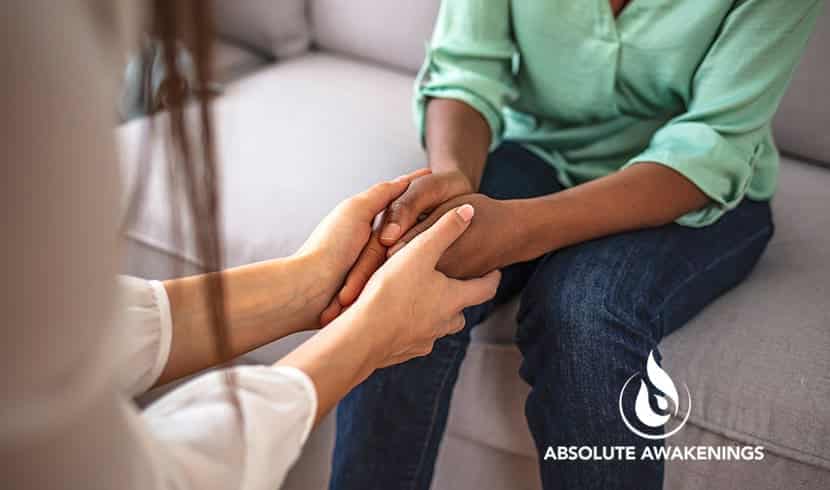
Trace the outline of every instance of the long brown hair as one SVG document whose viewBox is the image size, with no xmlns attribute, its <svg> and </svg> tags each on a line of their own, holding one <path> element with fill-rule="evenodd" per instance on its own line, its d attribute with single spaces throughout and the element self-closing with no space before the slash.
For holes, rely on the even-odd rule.
<svg viewBox="0 0 830 490">
<path fill-rule="evenodd" d="M 198 258 L 203 272 L 209 273 L 205 293 L 209 307 L 216 357 L 220 363 L 231 360 L 230 335 L 225 309 L 223 281 L 219 272 L 223 266 L 223 255 L 220 216 L 219 174 L 211 112 L 211 94 L 209 89 L 212 79 L 213 19 L 209 1 L 200 0 L 151 0 L 150 25 L 151 35 L 161 43 L 166 76 L 147 110 L 152 113 L 162 111 L 162 115 L 149 117 L 144 147 L 139 157 L 139 174 L 131 197 L 124 227 L 129 227 L 136 219 L 142 200 L 152 154 L 151 148 L 160 139 L 165 142 L 167 167 L 171 190 L 170 203 L 176 241 L 181 242 L 182 227 L 178 220 L 184 213 L 191 220 Z M 194 72 L 191 80 L 183 73 L 179 61 L 182 46 L 186 47 L 192 55 Z M 186 106 L 194 106 L 196 113 L 194 118 Z M 183 201 L 186 207 L 183 213 L 177 208 Z M 148 77 L 145 76 L 145 89 L 149 89 Z"/>
</svg>

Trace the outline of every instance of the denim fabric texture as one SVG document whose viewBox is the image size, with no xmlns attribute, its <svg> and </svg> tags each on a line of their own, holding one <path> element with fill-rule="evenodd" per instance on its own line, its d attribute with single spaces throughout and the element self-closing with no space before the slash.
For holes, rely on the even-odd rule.
<svg viewBox="0 0 830 490">
<path fill-rule="evenodd" d="M 334 490 L 428 490 L 447 420 L 453 388 L 471 338 L 469 333 L 497 306 L 521 294 L 515 341 L 524 358 L 518 375 L 532 387 L 524 407 L 528 426 L 537 446 L 541 478 L 544 489 L 627 489 L 646 490 L 662 488 L 664 465 L 658 461 L 542 461 L 547 446 L 635 446 L 639 452 L 644 446 L 663 444 L 641 438 L 626 428 L 617 409 L 621 385 L 635 372 L 642 371 L 649 353 L 656 350 L 660 340 L 685 324 L 706 305 L 745 279 L 762 254 L 774 231 L 769 203 L 746 200 L 709 227 L 695 228 L 674 224 L 596 239 L 550 253 L 530 262 L 505 267 L 495 300 L 466 310 L 467 326 L 463 331 L 438 341 L 430 355 L 378 371 L 342 400 L 337 411 L 337 432 L 330 488 Z M 546 195 L 563 190 L 551 166 L 518 144 L 505 143 L 490 155 L 480 191 L 499 200 Z"/>
</svg>

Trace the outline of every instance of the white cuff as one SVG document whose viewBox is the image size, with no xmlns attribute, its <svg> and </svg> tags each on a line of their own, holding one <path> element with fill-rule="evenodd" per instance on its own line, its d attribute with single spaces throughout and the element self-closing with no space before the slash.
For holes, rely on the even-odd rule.
<svg viewBox="0 0 830 490">
<path fill-rule="evenodd" d="M 148 378 L 148 386 L 143 387 L 144 391 L 148 389 L 157 381 L 168 361 L 172 342 L 172 318 L 168 296 L 162 282 L 155 280 L 149 281 L 158 310 L 159 314 L 159 343 L 156 360 Z"/>
</svg>

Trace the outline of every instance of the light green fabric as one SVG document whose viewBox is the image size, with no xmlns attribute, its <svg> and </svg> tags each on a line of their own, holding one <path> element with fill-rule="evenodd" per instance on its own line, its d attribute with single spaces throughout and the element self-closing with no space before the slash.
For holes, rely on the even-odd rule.
<svg viewBox="0 0 830 490">
<path fill-rule="evenodd" d="M 416 85 L 415 109 L 417 122 L 423 135 L 425 101 L 430 97 L 463 100 L 481 113 L 490 125 L 493 149 L 505 139 L 522 143 L 554 166 L 563 185 L 570 186 L 600 177 L 639 162 L 656 162 L 669 166 L 687 177 L 712 199 L 712 205 L 679 218 L 677 222 L 691 227 L 711 224 L 745 197 L 760 200 L 770 199 L 776 188 L 779 156 L 771 135 L 770 122 L 809 36 L 823 2 L 819 0 L 675 0 L 632 0 L 615 20 L 607 0 L 444 0 L 425 62 Z"/>
</svg>

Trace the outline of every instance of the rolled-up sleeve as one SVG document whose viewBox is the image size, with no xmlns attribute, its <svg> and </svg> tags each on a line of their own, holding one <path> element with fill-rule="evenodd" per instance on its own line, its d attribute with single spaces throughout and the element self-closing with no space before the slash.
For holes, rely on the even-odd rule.
<svg viewBox="0 0 830 490">
<path fill-rule="evenodd" d="M 479 112 L 485 119 L 491 131 L 491 150 L 501 143 L 504 127 L 502 108 L 517 97 L 513 73 L 513 62 L 516 52 L 511 33 L 510 8 L 508 0 L 444 0 L 442 4 L 431 43 L 427 47 L 426 59 L 416 81 L 414 108 L 415 119 L 423 142 L 426 103 L 429 98 L 455 99 L 466 103 Z"/>
<path fill-rule="evenodd" d="M 121 303 L 119 309 L 120 321 L 115 324 L 118 347 L 119 379 L 122 387 L 126 393 L 132 396 L 138 395 L 146 391 L 157 381 L 168 360 L 172 338 L 172 323 L 170 309 L 166 291 L 161 283 L 128 276 L 120 276 L 117 281 L 118 291 Z"/>
<path fill-rule="evenodd" d="M 738 205 L 745 196 L 754 173 L 754 166 L 770 131 L 770 123 L 808 39 L 822 2 L 818 0 L 800 0 L 789 2 L 774 0 L 744 0 L 738 2 L 726 19 L 717 38 L 698 68 L 692 81 L 691 96 L 686 112 L 671 120 L 654 134 L 647 149 L 628 162 L 626 166 L 642 162 L 655 162 L 668 166 L 686 177 L 711 199 L 711 203 L 702 209 L 686 214 L 676 221 L 681 225 L 701 227 L 715 222 L 727 211 Z"/>
</svg>

